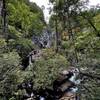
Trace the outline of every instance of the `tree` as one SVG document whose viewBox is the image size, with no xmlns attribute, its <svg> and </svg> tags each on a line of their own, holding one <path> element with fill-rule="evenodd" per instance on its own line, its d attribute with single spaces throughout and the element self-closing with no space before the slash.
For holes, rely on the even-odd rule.
<svg viewBox="0 0 100 100">
<path fill-rule="evenodd" d="M 20 32 L 21 34 L 22 32 L 22 36 L 26 38 L 29 37 L 29 38 L 32 37 L 33 34 L 41 34 L 42 30 L 45 25 L 45 23 L 43 13 L 41 9 L 35 4 L 33 3 L 28 2 L 30 1 L 24 2 L 23 0 L 13 1 L 11 0 L 7 2 L 7 10 L 9 15 L 8 18 L 8 23 L 10 26 L 14 26 L 16 30 Z"/>
<path fill-rule="evenodd" d="M 57 14 L 55 15 L 57 15 L 56 19 L 58 16 L 59 20 L 60 20 L 64 23 L 61 23 L 65 25 L 62 25 L 62 27 L 63 31 L 67 31 L 68 33 L 68 34 L 70 41 L 72 41 L 71 45 L 75 44 L 74 43 L 74 38 L 75 30 L 73 33 L 73 28 L 74 30 L 77 26 L 76 20 L 75 20 L 77 16 L 77 6 L 81 6 L 79 5 L 80 1 L 81 0 L 76 0 L 72 1 L 66 0 L 61 1 L 59 0 L 52 0 L 54 1 L 50 1 L 54 4 L 54 10 Z M 77 62 L 77 55 L 74 47 L 74 51 L 73 55 L 74 53 L 74 58 L 76 58 L 76 61 L 74 62 Z M 55 36 L 58 38 L 58 35 Z"/>
<path fill-rule="evenodd" d="M 1 86 L 0 91 L 0 95 L 3 99 L 7 100 L 13 95 L 16 90 L 16 87 L 18 83 L 18 79 L 17 81 L 18 77 L 17 74 L 15 74 L 19 69 L 18 65 L 19 67 L 20 59 L 19 61 L 20 58 L 18 54 L 17 53 L 17 52 L 12 51 L 14 52 L 4 53 L 0 53 L 0 74 L 1 72 L 0 77 L 0 88 Z"/>
<path fill-rule="evenodd" d="M 65 55 L 68 56 L 65 58 L 67 58 L 72 66 L 78 67 L 82 67 L 84 70 L 84 67 L 87 68 L 89 73 L 87 74 L 89 75 L 93 74 L 94 76 L 96 75 L 92 73 L 98 73 L 97 76 L 98 78 L 99 72 L 98 74 L 99 68 L 98 69 L 99 61 L 100 57 L 95 56 L 99 54 L 98 51 L 99 46 L 97 45 L 100 43 L 99 40 L 99 27 L 98 23 L 99 19 L 99 15 L 97 16 L 98 20 L 94 18 L 96 18 L 96 13 L 98 12 L 91 13 L 91 9 L 85 9 L 88 2 L 87 1 L 83 2 L 79 0 L 61 0 L 63 1 L 57 0 L 52 0 L 50 1 L 54 3 L 53 4 L 57 4 L 54 2 L 57 2 L 58 12 L 58 17 L 57 15 L 59 21 L 58 22 L 58 27 L 61 23 L 62 28 L 59 28 L 63 30 L 64 30 L 69 38 L 65 42 L 64 40 L 62 41 L 63 49 L 66 53 Z M 91 92 L 95 90 L 97 86 L 94 81 L 95 81 L 95 79 L 91 80 L 85 80 L 83 84 L 80 85 L 84 86 L 88 88 L 84 90 L 85 91 L 80 91 L 81 95 L 82 94 L 80 98 L 84 98 L 82 97 L 84 96 L 88 97 L 88 93 L 84 94 L 84 92 L 89 92 L 88 89 L 92 91 Z M 93 98 L 97 98 L 95 97 L 95 93 L 90 93 L 90 96 L 91 94 Z M 90 83 L 91 81 L 91 87 L 87 86 L 86 85 L 86 84 L 89 85 Z M 83 87 L 80 86 L 80 90 L 82 90 Z M 95 88 L 92 88 L 92 86 L 95 86 Z M 50 23 L 52 23 L 53 18 Z M 53 10 L 56 11 L 56 9 Z M 97 95 L 99 94 L 97 93 L 96 93 Z M 55 5 L 54 6 L 55 9 Z M 87 99 L 86 97 L 85 99 Z M 63 16 L 60 16 L 61 15 Z M 98 40 L 98 43 L 97 42 Z M 97 82 L 97 79 L 96 80 Z"/>
</svg>

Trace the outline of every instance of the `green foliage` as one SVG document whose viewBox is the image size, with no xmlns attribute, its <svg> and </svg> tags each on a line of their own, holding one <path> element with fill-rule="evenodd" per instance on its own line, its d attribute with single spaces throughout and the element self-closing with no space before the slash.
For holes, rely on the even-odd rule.
<svg viewBox="0 0 100 100">
<path fill-rule="evenodd" d="M 89 32 L 86 32 L 78 34 L 75 45 L 77 49 L 83 49 L 87 48 L 88 44 L 89 45 L 92 38 Z"/>
<path fill-rule="evenodd" d="M 21 37 L 21 33 L 16 30 L 14 26 L 9 26 L 9 33 L 8 35 L 9 39 L 13 38 L 11 39 L 16 39 Z"/>
<path fill-rule="evenodd" d="M 18 54 L 16 53 L 18 52 L 16 52 L 12 51 L 14 52 L 4 53 L 5 54 L 0 54 L 0 94 L 2 94 L 4 96 L 9 98 L 14 92 L 16 90 L 17 78 L 18 78 L 16 74 L 16 72 L 19 68 L 20 58 Z"/>
<path fill-rule="evenodd" d="M 7 44 L 5 39 L 0 37 L 0 53 L 6 52 L 7 50 Z"/>
<path fill-rule="evenodd" d="M 97 8 L 92 7 L 92 9 L 87 9 L 86 11 L 86 5 L 88 0 L 87 1 L 85 0 L 84 1 L 80 0 L 50 0 L 53 5 L 53 10 L 55 15 L 56 13 L 56 20 L 54 15 L 51 16 L 49 24 L 53 30 L 57 25 L 58 29 L 58 32 L 63 32 L 64 30 L 67 34 L 69 38 L 69 40 L 64 41 L 62 40 L 60 55 L 62 53 L 70 63 L 72 65 L 76 67 L 77 66 L 80 68 L 86 68 L 89 70 L 85 72 L 93 75 L 94 74 L 96 74 L 98 77 L 100 73 L 100 19 L 99 21 L 100 17 L 99 11 L 100 13 L 100 8 L 95 7 Z M 100 92 L 98 87 L 99 83 L 99 80 L 92 79 L 88 79 L 84 81 L 84 82 L 80 87 L 82 91 L 79 91 L 81 96 L 80 97 L 81 100 L 98 100 L 100 96 Z M 54 21 L 57 20 L 58 23 L 55 25 Z M 60 28 L 58 27 L 61 26 Z M 77 58 L 77 62 L 76 60 Z"/>
<path fill-rule="evenodd" d="M 5 53 L 0 55 L 0 71 L 1 75 L 0 82 L 0 93 L 4 95 L 3 96 L 9 99 L 13 99 L 13 96 L 11 95 L 17 95 L 21 94 L 22 96 L 23 92 L 24 91 L 17 91 L 17 85 L 23 82 L 24 81 L 28 81 L 26 80 L 32 79 L 34 83 L 34 88 L 39 89 L 42 87 L 43 88 L 50 87 L 52 86 L 52 82 L 56 79 L 60 71 L 62 71 L 62 70 L 67 68 L 68 64 L 68 61 L 67 63 L 66 58 L 58 54 L 55 54 L 54 56 L 54 52 L 51 50 L 48 49 L 46 50 L 47 49 L 43 50 L 43 55 L 40 60 L 36 61 L 34 64 L 29 66 L 25 71 L 21 71 L 20 68 L 22 66 L 18 65 L 20 64 L 20 58 L 18 54 L 16 53 L 18 52 L 12 51 L 14 52 Z"/>
<path fill-rule="evenodd" d="M 62 43 L 61 48 L 65 50 L 69 48 L 70 46 L 70 42 L 68 41 L 62 41 Z"/>
<path fill-rule="evenodd" d="M 67 68 L 68 64 L 68 61 L 67 63 L 66 58 L 58 54 L 53 55 L 55 54 L 54 53 L 50 51 L 48 52 L 50 53 L 46 53 L 48 54 L 47 57 L 48 56 L 46 59 L 46 55 L 45 53 L 45 57 L 43 56 L 40 60 L 35 62 L 33 65 L 34 75 L 34 80 L 33 78 L 34 83 L 34 87 L 36 88 L 40 88 L 51 87 L 53 82 L 57 77 L 60 71 Z"/>
<path fill-rule="evenodd" d="M 96 28 L 100 31 L 100 14 L 94 17 L 95 23 Z"/>
<path fill-rule="evenodd" d="M 15 35 L 19 35 L 16 33 L 16 31 L 21 31 L 21 32 L 23 36 L 24 37 L 28 37 L 32 36 L 32 35 L 37 33 L 40 34 L 42 29 L 43 29 L 44 25 L 44 18 L 42 10 L 35 4 L 33 3 L 27 2 L 29 1 L 25 2 L 22 0 L 15 1 L 9 0 L 11 1 L 8 1 L 7 5 L 7 9 L 9 14 L 8 19 L 8 23 L 10 26 L 14 26 L 9 28 L 12 30 L 15 30 L 16 28 L 15 34 Z M 35 8 L 32 7 L 34 6 Z M 12 33 L 11 35 L 13 35 Z M 36 32 L 33 32 L 34 31 Z"/>
<path fill-rule="evenodd" d="M 64 70 L 62 69 L 67 69 L 68 63 L 65 57 L 61 56 L 62 55 L 56 54 L 54 56 L 54 52 L 51 51 L 53 50 L 45 50 L 47 49 L 43 50 L 43 55 L 42 56 L 41 58 L 33 63 L 33 65 L 31 65 L 24 71 L 17 70 L 15 74 L 13 75 L 17 75 L 17 79 L 18 78 L 16 85 L 18 83 L 20 83 L 24 81 L 28 81 L 26 80 L 32 79 L 34 84 L 34 88 L 37 89 L 49 87 L 52 87 L 52 84 L 53 82 L 57 77 L 60 71 Z M 46 52 L 44 52 L 44 51 L 48 51 L 48 53 Z"/>
<path fill-rule="evenodd" d="M 93 30 L 93 27 L 89 24 L 93 23 L 93 24 L 99 33 L 100 29 L 100 14 L 96 12 L 97 14 L 91 10 L 82 12 L 83 13 L 77 13 L 78 7 L 82 6 L 85 3 L 82 3 L 82 5 L 77 5 L 80 4 L 81 0 L 65 0 L 67 3 L 64 2 L 64 0 L 50 0 L 54 5 L 53 11 L 58 15 L 52 15 L 49 24 L 54 31 L 55 25 L 55 21 L 57 18 L 57 21 L 59 33 L 63 31 L 64 31 L 68 32 L 70 27 L 71 28 L 73 36 L 72 35 L 73 39 L 68 40 L 64 41 L 61 41 L 61 50 L 59 54 L 54 52 L 55 51 L 51 49 L 53 48 L 40 50 L 42 51 L 41 58 L 34 62 L 33 65 L 28 66 L 25 71 L 20 70 L 21 64 L 21 59 L 27 56 L 36 46 L 33 45 L 31 38 L 34 34 L 38 35 L 41 34 L 45 24 L 43 12 L 35 3 L 30 3 L 29 0 L 7 0 L 6 6 L 7 4 L 8 17 L 7 15 L 8 21 L 8 40 L 7 40 L 2 37 L 0 37 L 0 95 L 2 94 L 5 99 L 8 100 L 14 100 L 16 99 L 12 96 L 15 95 L 21 95 L 25 94 L 25 90 L 21 90 L 17 91 L 17 85 L 21 83 L 30 79 L 32 79 L 34 84 L 34 88 L 38 89 L 42 88 L 51 87 L 53 82 L 57 77 L 60 71 L 64 70 L 62 69 L 67 69 L 69 62 L 66 60 L 70 58 L 73 60 L 77 55 L 78 61 L 77 66 L 86 67 L 90 70 L 87 71 L 94 71 L 94 73 L 99 74 L 100 72 L 100 38 L 95 34 L 95 30 Z M 82 85 L 88 86 L 86 87 L 93 93 L 88 93 L 85 89 L 85 94 L 81 93 L 82 95 L 84 94 L 84 100 L 88 99 L 95 100 L 100 96 L 100 92 L 98 87 L 95 81 L 91 80 L 87 81 Z M 82 18 L 81 14 L 85 15 L 86 18 Z M 80 30 L 76 32 L 76 28 L 80 28 Z M 89 98 L 90 94 L 92 98 Z M 1 16 L 0 19 L 1 21 Z M 0 25 L 1 27 L 1 22 Z M 66 58 L 64 57 L 67 56 Z"/>
<path fill-rule="evenodd" d="M 8 45 L 10 49 L 16 49 L 20 56 L 23 58 L 29 54 L 29 52 L 31 52 L 34 47 L 35 49 L 35 45 L 33 45 L 32 41 L 28 39 L 23 38 L 19 38 L 16 40 L 12 40 L 14 39 L 9 40 L 9 41 Z"/>
<path fill-rule="evenodd" d="M 55 52 L 52 48 L 48 49 L 43 49 L 42 52 L 43 54 L 42 55 L 44 59 L 48 59 L 54 57 L 56 53 Z"/>
<path fill-rule="evenodd" d="M 5 39 L 1 38 L 0 39 L 0 49 L 3 48 L 5 48 L 7 44 Z"/>
</svg>

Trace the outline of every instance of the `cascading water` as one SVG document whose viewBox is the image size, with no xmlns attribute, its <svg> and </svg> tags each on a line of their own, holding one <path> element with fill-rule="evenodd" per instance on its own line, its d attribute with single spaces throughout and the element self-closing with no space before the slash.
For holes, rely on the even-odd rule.
<svg viewBox="0 0 100 100">
<path fill-rule="evenodd" d="M 43 30 L 42 35 L 38 36 L 34 35 L 33 36 L 32 38 L 33 44 L 37 45 L 41 48 L 50 48 L 51 46 L 51 44 L 52 40 L 51 42 L 52 38 L 52 31 L 51 33 L 48 29 L 44 29 L 46 30 Z"/>
</svg>

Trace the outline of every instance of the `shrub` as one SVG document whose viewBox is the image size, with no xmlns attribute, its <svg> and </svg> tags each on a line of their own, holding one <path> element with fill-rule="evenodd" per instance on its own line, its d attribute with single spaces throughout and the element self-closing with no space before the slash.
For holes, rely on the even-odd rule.
<svg viewBox="0 0 100 100">
<path fill-rule="evenodd" d="M 8 98 L 15 92 L 18 78 L 16 73 L 19 69 L 19 67 L 18 67 L 20 59 L 18 54 L 17 53 L 13 51 L 13 52 L 6 53 L 4 54 L 0 54 L 0 94 L 1 94 L 5 95 L 3 96 Z"/>
<path fill-rule="evenodd" d="M 68 64 L 68 63 L 65 57 L 61 56 L 62 55 L 56 54 L 54 56 L 54 52 L 51 52 L 51 51 L 46 54 L 48 54 L 48 58 L 46 59 L 45 60 L 44 56 L 39 60 L 34 63 L 32 67 L 34 69 L 32 69 L 34 73 L 33 81 L 34 83 L 34 87 L 38 89 L 42 87 L 43 88 L 47 87 L 51 87 L 53 82 L 57 77 L 60 71 L 67 68 Z M 46 55 L 45 56 L 46 58 Z"/>
<path fill-rule="evenodd" d="M 10 24 L 8 28 L 9 30 L 9 34 L 8 35 L 10 39 L 14 39 L 19 38 L 22 36 L 22 32 L 21 34 L 19 31 L 18 32 L 14 26 L 10 26 Z"/>
<path fill-rule="evenodd" d="M 3 53 L 7 47 L 7 44 L 5 39 L 1 38 L 0 39 L 0 53 Z"/>
<path fill-rule="evenodd" d="M 9 44 L 8 44 L 10 49 L 16 49 L 19 55 L 23 58 L 29 54 L 29 52 L 31 52 L 34 47 L 35 47 L 32 42 L 31 40 L 23 38 L 20 38 L 16 40 L 11 39 L 9 40 Z"/>
</svg>

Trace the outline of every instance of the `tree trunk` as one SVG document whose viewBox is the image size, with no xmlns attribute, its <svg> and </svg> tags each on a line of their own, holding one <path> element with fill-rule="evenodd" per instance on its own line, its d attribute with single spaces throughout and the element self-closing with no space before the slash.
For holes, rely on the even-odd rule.
<svg viewBox="0 0 100 100">
<path fill-rule="evenodd" d="M 3 0 L 3 6 L 2 11 L 3 23 L 3 33 L 6 33 L 7 24 L 6 21 L 6 5 L 5 0 Z"/>
<path fill-rule="evenodd" d="M 3 1 L 0 1 L 0 16 L 2 16 L 2 11 L 3 5 Z"/>
<path fill-rule="evenodd" d="M 68 21 L 67 19 L 68 25 L 68 30 L 69 40 L 71 41 L 71 45 L 73 45 L 74 49 L 74 51 L 70 53 L 73 53 L 70 55 L 72 55 L 70 59 L 72 59 L 71 63 L 70 61 L 71 66 L 76 66 L 78 63 L 78 58 L 76 48 L 75 49 L 74 36 L 72 31 L 71 18 L 69 11 L 70 13 L 69 8 L 69 7 L 68 5 L 67 12 L 67 17 Z"/>
<path fill-rule="evenodd" d="M 55 36 L 56 42 L 56 49 L 55 50 L 57 54 L 58 51 L 58 44 L 59 46 L 58 41 L 59 43 L 58 37 L 59 39 L 58 31 L 58 27 L 57 18 L 55 21 L 55 28 L 56 32 Z"/>
<path fill-rule="evenodd" d="M 56 13 L 55 26 L 55 30 L 56 34 L 55 34 L 56 46 L 55 52 L 57 53 L 58 52 L 58 48 L 59 42 L 58 44 L 59 40 L 58 37 L 59 39 L 58 30 L 58 26 L 57 13 L 57 6 L 56 8 Z"/>
<path fill-rule="evenodd" d="M 4 1 L 0 0 L 0 33 L 2 33 L 2 14 L 3 2 Z"/>
</svg>

